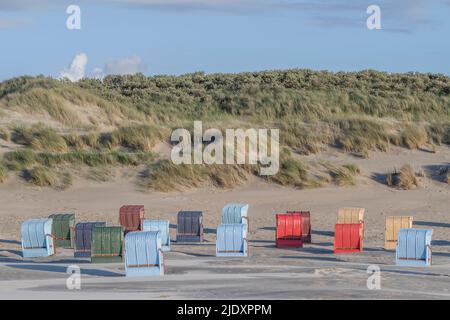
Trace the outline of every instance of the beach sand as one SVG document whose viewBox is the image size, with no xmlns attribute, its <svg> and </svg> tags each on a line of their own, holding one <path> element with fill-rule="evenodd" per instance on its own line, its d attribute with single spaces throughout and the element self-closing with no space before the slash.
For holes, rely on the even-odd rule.
<svg viewBox="0 0 450 320">
<path fill-rule="evenodd" d="M 356 186 L 342 187 L 331 186 L 314 189 L 299 190 L 266 183 L 253 176 L 247 183 L 232 190 L 223 190 L 208 188 L 167 193 L 139 191 L 134 181 L 119 174 L 115 181 L 103 183 L 76 180 L 70 190 L 62 191 L 32 187 L 13 177 L 0 186 L 0 299 L 99 299 L 352 299 L 394 299 L 450 299 L 450 186 L 434 175 L 439 166 L 450 165 L 450 147 L 439 147 L 436 154 L 425 151 L 394 148 L 387 153 L 374 152 L 369 159 L 357 158 L 332 149 L 317 155 L 304 157 L 305 161 L 314 160 L 328 161 L 334 164 L 354 163 L 360 167 L 362 173 Z M 177 211 L 182 210 L 202 210 L 204 215 L 205 242 L 197 245 L 178 245 L 172 242 L 172 251 L 165 254 L 166 276 L 131 280 L 124 278 L 124 264 L 95 265 L 81 259 L 74 259 L 72 250 L 59 250 L 56 257 L 24 260 L 21 256 L 20 225 L 25 219 L 43 217 L 58 212 L 75 212 L 77 221 L 105 221 L 110 225 L 118 225 L 118 208 L 124 204 L 145 204 L 146 219 L 169 219 L 171 238 L 175 240 Z M 429 268 L 408 268 L 395 266 L 395 252 L 383 250 L 385 218 L 392 215 L 413 215 L 415 228 L 433 228 L 433 266 Z M 246 258 L 215 258 L 215 230 L 220 220 L 222 207 L 228 203 L 248 203 L 250 222 L 250 256 Z M 360 254 L 333 255 L 333 231 L 339 207 L 362 207 L 366 208 L 364 252 Z M 312 243 L 298 249 L 276 249 L 274 245 L 275 227 L 275 214 L 288 210 L 311 210 Z M 388 187 L 383 181 L 383 175 L 408 163 L 416 170 L 423 169 L 428 177 L 419 178 L 420 186 L 412 190 L 399 190 Z M 82 290 L 67 290 L 66 285 L 66 267 L 73 264 L 81 266 Z M 366 285 L 368 266 L 374 264 L 381 268 L 381 290 L 369 290 Z"/>
</svg>

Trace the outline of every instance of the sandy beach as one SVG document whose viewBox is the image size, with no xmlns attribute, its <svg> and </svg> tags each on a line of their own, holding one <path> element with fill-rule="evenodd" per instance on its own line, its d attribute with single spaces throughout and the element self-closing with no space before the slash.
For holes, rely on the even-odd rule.
<svg viewBox="0 0 450 320">
<path fill-rule="evenodd" d="M 222 190 L 209 188 L 168 193 L 144 193 L 139 191 L 131 179 L 119 174 L 114 181 L 101 184 L 79 180 L 67 191 L 30 187 L 18 179 L 11 179 L 0 187 L 0 299 L 28 298 L 61 299 L 206 299 L 332 299 L 389 298 L 412 299 L 450 299 L 450 186 L 438 180 L 432 173 L 439 167 L 450 163 L 450 148 L 441 146 L 436 154 L 418 150 L 394 149 L 387 153 L 373 153 L 369 159 L 356 158 L 332 149 L 311 157 L 336 163 L 353 163 L 358 165 L 362 172 L 357 185 L 349 187 L 329 187 L 301 190 L 266 183 L 258 178 L 251 178 L 247 183 L 232 190 Z M 172 251 L 165 254 L 166 272 L 165 276 L 130 280 L 124 277 L 124 264 L 91 264 L 86 260 L 73 258 L 72 250 L 59 249 L 56 256 L 49 258 L 25 259 L 21 256 L 20 225 L 25 219 L 43 217 L 56 212 L 75 212 L 77 221 L 105 221 L 110 225 L 118 225 L 118 208 L 124 204 L 145 204 L 147 219 L 170 219 L 171 239 L 175 241 L 176 215 L 179 210 L 202 210 L 204 214 L 205 242 L 197 245 L 178 245 L 172 242 Z M 429 268 L 408 268 L 395 266 L 395 252 L 383 250 L 385 218 L 391 215 L 413 215 L 415 228 L 433 228 L 433 266 Z M 224 205 L 232 202 L 241 202 L 250 204 L 250 258 L 215 258 L 215 231 Z M 363 254 L 333 255 L 333 230 L 339 208 L 348 206 L 366 207 L 365 223 L 366 227 Z M 301 249 L 276 249 L 274 245 L 275 214 L 288 210 L 310 210 L 312 219 L 312 244 L 307 244 Z M 409 162 L 416 170 L 423 169 L 427 174 L 416 189 L 404 191 L 391 188 L 384 184 L 383 175 Z M 73 264 L 81 266 L 82 290 L 67 290 L 66 285 L 66 267 Z M 381 268 L 382 290 L 367 290 L 367 267 L 374 264 Z"/>
</svg>

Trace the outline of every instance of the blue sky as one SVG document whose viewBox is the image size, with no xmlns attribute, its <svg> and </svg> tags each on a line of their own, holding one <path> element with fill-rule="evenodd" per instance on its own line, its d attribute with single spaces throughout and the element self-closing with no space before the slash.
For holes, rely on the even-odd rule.
<svg viewBox="0 0 450 320">
<path fill-rule="evenodd" d="M 296 68 L 342 71 L 374 69 L 392 72 L 417 71 L 450 74 L 450 0 L 279 0 L 70 0 L 0 0 L 0 80 L 22 75 L 45 75 L 58 77 L 63 73 L 72 73 L 75 67 L 84 77 L 115 73 L 178 74 L 198 71 L 211 72 L 233 72 Z M 71 30 L 66 29 L 66 9 L 69 4 L 80 5 L 82 30 Z M 381 7 L 382 30 L 368 30 L 366 26 L 367 8 L 371 3 Z"/>
</svg>

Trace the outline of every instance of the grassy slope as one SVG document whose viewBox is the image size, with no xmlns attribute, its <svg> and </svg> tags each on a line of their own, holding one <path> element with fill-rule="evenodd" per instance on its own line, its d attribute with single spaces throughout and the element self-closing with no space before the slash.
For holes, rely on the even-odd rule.
<svg viewBox="0 0 450 320">
<path fill-rule="evenodd" d="M 167 141 L 172 128 L 183 126 L 191 128 L 193 120 L 203 120 L 205 126 L 213 126 L 218 128 L 263 126 L 280 128 L 281 143 L 295 152 L 303 154 L 317 153 L 327 144 L 368 158 L 370 150 L 386 150 L 393 144 L 411 148 L 450 142 L 450 78 L 442 75 L 428 74 L 390 74 L 373 71 L 353 73 L 334 73 L 305 70 L 289 70 L 234 74 L 210 74 L 196 73 L 176 77 L 172 76 L 146 77 L 142 75 L 106 77 L 103 81 L 88 79 L 73 83 L 41 77 L 20 77 L 0 83 L 0 139 L 11 140 L 35 151 L 33 162 L 24 164 L 17 160 L 3 159 L 3 170 L 32 170 L 34 165 L 42 165 L 43 155 L 47 154 L 73 165 L 74 159 L 86 165 L 80 157 L 93 163 L 113 165 L 148 165 L 142 176 L 141 184 L 147 187 L 165 190 L 176 188 L 177 183 L 166 185 L 165 180 L 175 175 L 179 178 L 178 185 L 184 186 L 190 182 L 182 177 L 200 176 L 194 185 L 210 184 L 227 187 L 235 185 L 245 180 L 245 174 L 257 172 L 257 168 L 233 168 L 229 173 L 231 181 L 226 181 L 215 167 L 187 168 L 181 173 L 169 164 L 149 161 L 153 156 L 136 156 L 135 152 L 149 154 L 158 141 Z M 268 180 L 278 183 L 303 187 L 322 185 L 323 181 L 307 175 L 308 167 L 289 156 L 284 156 L 280 174 Z M 343 185 L 337 177 L 348 176 L 346 168 L 334 168 L 330 170 L 330 180 Z M 135 159 L 130 162 L 117 160 L 117 154 Z M 30 124 L 41 120 L 55 129 Z M 18 126 L 18 117 L 22 124 Z M 4 155 L 11 158 L 15 155 Z"/>
</svg>

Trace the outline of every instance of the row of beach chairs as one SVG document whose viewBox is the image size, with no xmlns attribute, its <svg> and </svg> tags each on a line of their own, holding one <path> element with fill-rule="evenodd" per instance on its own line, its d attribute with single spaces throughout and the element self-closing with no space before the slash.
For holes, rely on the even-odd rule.
<svg viewBox="0 0 450 320">
<path fill-rule="evenodd" d="M 146 220 L 144 205 L 122 206 L 119 211 L 119 226 L 106 226 L 106 222 L 82 222 L 76 223 L 74 214 L 54 214 L 45 219 L 33 219 L 25 221 L 22 225 L 22 250 L 24 258 L 45 257 L 55 255 L 57 247 L 74 249 L 74 258 L 90 258 L 91 263 L 121 263 L 125 261 L 126 276 L 164 275 L 164 252 L 170 251 L 171 243 L 169 231 L 170 225 L 168 220 Z M 396 264 L 403 266 L 430 266 L 432 261 L 431 241 L 432 229 L 412 229 L 413 217 L 398 216 L 386 218 L 385 250 L 396 250 Z M 248 243 L 249 221 L 248 214 L 249 206 L 245 204 L 227 204 L 222 211 L 222 219 L 216 230 L 216 257 L 248 257 Z M 344 208 L 339 210 L 334 230 L 334 254 L 362 252 L 364 236 L 364 208 Z M 277 248 L 288 247 L 302 248 L 304 243 L 311 243 L 311 214 L 307 211 L 288 211 L 276 215 L 275 243 Z M 199 211 L 180 211 L 177 216 L 177 228 L 176 239 L 177 243 L 203 243 L 203 213 Z"/>
</svg>

